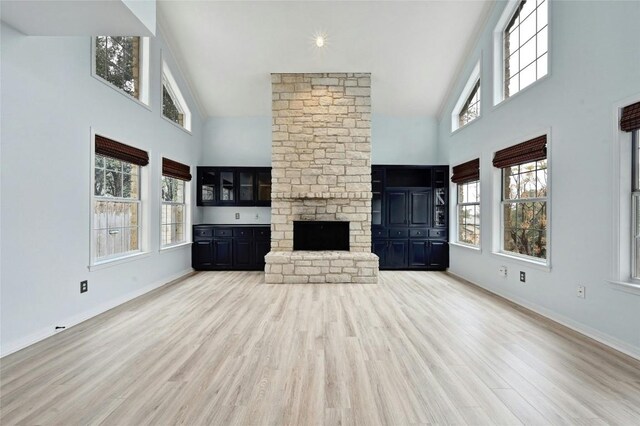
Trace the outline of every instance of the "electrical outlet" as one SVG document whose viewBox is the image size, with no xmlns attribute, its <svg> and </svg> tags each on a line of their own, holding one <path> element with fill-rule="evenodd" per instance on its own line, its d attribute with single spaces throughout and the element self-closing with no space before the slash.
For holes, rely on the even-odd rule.
<svg viewBox="0 0 640 426">
<path fill-rule="evenodd" d="M 577 291 L 577 297 L 579 298 L 583 298 L 583 300 L 586 296 L 586 288 L 583 286 L 578 286 Z"/>
<path fill-rule="evenodd" d="M 235 218 L 236 220 L 240 219 L 240 213 L 238 212 L 235 213 Z"/>
<path fill-rule="evenodd" d="M 505 266 L 501 266 L 499 269 L 498 274 L 501 276 L 506 277 L 507 275 L 507 267 Z"/>
<path fill-rule="evenodd" d="M 80 282 L 80 293 L 83 293 L 88 291 L 88 281 L 86 280 Z"/>
<path fill-rule="evenodd" d="M 520 282 L 526 282 L 526 273 L 524 271 L 520 271 Z"/>
</svg>

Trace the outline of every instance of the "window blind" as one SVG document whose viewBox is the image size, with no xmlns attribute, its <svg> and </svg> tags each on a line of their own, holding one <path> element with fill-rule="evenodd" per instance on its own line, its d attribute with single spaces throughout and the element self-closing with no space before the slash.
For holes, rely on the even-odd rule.
<svg viewBox="0 0 640 426">
<path fill-rule="evenodd" d="M 479 180 L 480 177 L 479 172 L 479 159 L 476 159 L 469 161 L 453 167 L 453 174 L 451 180 L 453 183 L 460 184 L 467 182 Z"/>
<path fill-rule="evenodd" d="M 132 147 L 102 136 L 96 134 L 95 139 L 95 153 L 135 164 L 141 166 L 146 166 L 149 162 L 149 157 L 147 152 L 138 148 Z"/>
<path fill-rule="evenodd" d="M 543 135 L 504 149 L 496 152 L 493 159 L 493 166 L 499 168 L 509 167 L 525 163 L 541 160 L 547 158 L 547 136 Z"/>
<path fill-rule="evenodd" d="M 620 127 L 622 131 L 631 132 L 635 130 L 640 129 L 640 102 L 638 102 L 627 106 L 623 108 L 620 121 Z"/>
<path fill-rule="evenodd" d="M 166 158 L 162 158 L 162 175 L 186 181 L 190 181 L 192 179 L 192 175 L 190 173 L 190 166 Z"/>
</svg>

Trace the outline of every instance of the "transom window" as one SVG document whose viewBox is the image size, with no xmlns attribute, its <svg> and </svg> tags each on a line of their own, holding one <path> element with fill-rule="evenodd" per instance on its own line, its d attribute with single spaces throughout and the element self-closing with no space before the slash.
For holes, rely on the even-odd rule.
<svg viewBox="0 0 640 426">
<path fill-rule="evenodd" d="M 502 168 L 503 188 L 503 251 L 510 252 L 541 259 L 547 259 L 547 159 L 539 160 L 509 167 Z"/>
<path fill-rule="evenodd" d="M 163 101 L 162 108 L 163 115 L 170 120 L 184 127 L 184 114 L 179 106 L 179 104 L 174 100 L 175 96 L 171 94 L 170 90 L 166 81 L 163 81 L 163 93 L 162 97 Z"/>
<path fill-rule="evenodd" d="M 95 71 L 97 75 L 136 99 L 140 98 L 140 37 L 134 36 L 97 36 L 95 39 Z"/>
<path fill-rule="evenodd" d="M 468 98 L 461 110 L 459 116 L 459 126 L 461 127 L 472 121 L 477 118 L 480 114 L 480 81 L 478 80 L 474 86 L 471 93 Z"/>
<path fill-rule="evenodd" d="M 140 212 L 141 208 L 140 193 L 140 166 L 96 153 L 95 158 L 94 211 L 93 224 L 95 259 L 99 261 L 138 251 L 140 250 Z"/>
<path fill-rule="evenodd" d="M 186 240 L 186 232 L 185 228 L 186 218 L 185 191 L 185 181 L 172 177 L 166 176 L 162 176 L 162 206 L 161 229 L 161 245 L 164 247 L 185 242 Z"/>
<path fill-rule="evenodd" d="M 480 180 L 466 182 L 457 184 L 457 202 L 458 230 L 458 242 L 475 246 L 480 246 Z"/>
<path fill-rule="evenodd" d="M 522 0 L 507 25 L 503 33 L 504 45 L 504 97 L 506 98 L 520 91 L 548 73 L 548 0 Z"/>
<path fill-rule="evenodd" d="M 180 90 L 177 83 L 170 70 L 167 64 L 163 60 L 162 69 L 162 116 L 189 131 L 191 130 L 191 114 L 185 99 Z"/>
</svg>

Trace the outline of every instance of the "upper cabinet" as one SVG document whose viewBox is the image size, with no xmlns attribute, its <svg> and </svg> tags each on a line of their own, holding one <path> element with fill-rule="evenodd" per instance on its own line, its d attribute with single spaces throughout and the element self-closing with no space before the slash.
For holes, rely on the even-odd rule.
<svg viewBox="0 0 640 426">
<path fill-rule="evenodd" d="M 271 206 L 271 169 L 255 167 L 197 167 L 197 206 Z"/>
</svg>

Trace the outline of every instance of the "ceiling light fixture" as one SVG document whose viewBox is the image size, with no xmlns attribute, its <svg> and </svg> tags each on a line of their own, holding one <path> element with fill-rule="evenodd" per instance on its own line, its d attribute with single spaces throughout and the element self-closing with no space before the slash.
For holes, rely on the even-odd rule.
<svg viewBox="0 0 640 426">
<path fill-rule="evenodd" d="M 325 42 L 324 36 L 321 35 L 317 35 L 315 41 L 317 47 L 321 48 L 324 46 Z"/>
</svg>

